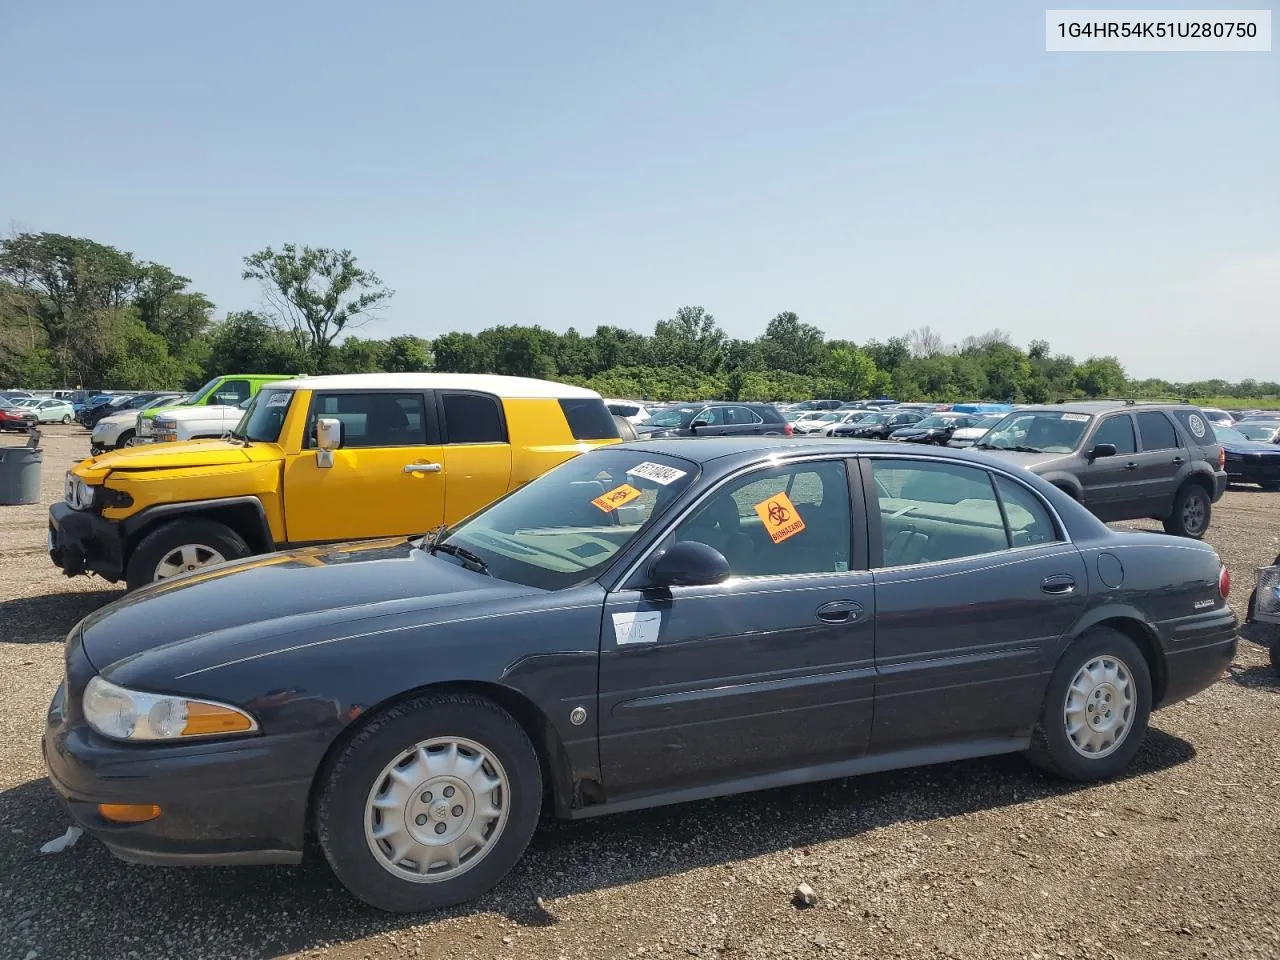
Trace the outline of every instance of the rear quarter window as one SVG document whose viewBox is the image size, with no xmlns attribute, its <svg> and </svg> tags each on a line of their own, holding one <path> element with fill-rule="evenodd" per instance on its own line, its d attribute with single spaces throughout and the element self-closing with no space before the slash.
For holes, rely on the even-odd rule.
<svg viewBox="0 0 1280 960">
<path fill-rule="evenodd" d="M 1187 410 L 1177 410 L 1173 412 L 1175 418 L 1190 437 L 1194 443 L 1202 445 L 1212 445 L 1216 443 L 1216 438 L 1212 426 L 1205 415 L 1199 410 L 1194 408 Z"/>
<path fill-rule="evenodd" d="M 618 428 L 611 413 L 602 400 L 585 398 L 583 399 L 560 399 L 559 404 L 568 424 L 572 436 L 577 440 L 619 439 Z"/>
</svg>

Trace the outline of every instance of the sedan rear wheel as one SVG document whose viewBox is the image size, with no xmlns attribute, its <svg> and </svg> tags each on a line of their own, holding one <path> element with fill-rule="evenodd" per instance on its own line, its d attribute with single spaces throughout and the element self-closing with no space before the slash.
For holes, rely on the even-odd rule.
<svg viewBox="0 0 1280 960">
<path fill-rule="evenodd" d="M 1040 767 L 1070 780 L 1089 781 L 1113 777 L 1125 768 L 1140 747 L 1146 731 L 1152 700 L 1150 674 L 1145 658 L 1131 639 L 1113 628 L 1098 627 L 1078 638 L 1062 656 L 1049 682 L 1039 721 L 1029 751 L 1029 758 Z"/>
<path fill-rule="evenodd" d="M 64 414 L 60 422 L 64 425 L 69 425 L 72 421 L 72 416 L 69 414 Z"/>
<path fill-rule="evenodd" d="M 323 775 L 315 818 L 322 848 L 336 875 L 351 893 L 375 907 L 392 912 L 414 912 L 452 905 L 478 897 L 500 881 L 522 856 L 536 826 L 542 802 L 541 768 L 529 739 L 519 724 L 495 703 L 476 695 L 425 695 L 387 709 L 369 720 L 340 752 Z"/>
</svg>

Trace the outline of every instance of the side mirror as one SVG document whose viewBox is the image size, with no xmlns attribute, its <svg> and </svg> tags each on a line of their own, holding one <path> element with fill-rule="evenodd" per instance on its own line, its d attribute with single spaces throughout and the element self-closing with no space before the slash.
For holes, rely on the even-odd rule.
<svg viewBox="0 0 1280 960">
<path fill-rule="evenodd" d="M 317 467 L 331 467 L 333 463 L 332 451 L 341 447 L 342 422 L 335 418 L 319 418 L 316 424 Z"/>
<path fill-rule="evenodd" d="M 1088 458 L 1091 463 L 1094 459 L 1113 457 L 1118 453 L 1115 444 L 1103 443 L 1094 446 L 1088 453 Z"/>
<path fill-rule="evenodd" d="M 723 582 L 730 577 L 731 571 L 727 560 L 719 551 L 708 545 L 695 541 L 679 541 L 664 552 L 651 566 L 649 572 L 649 585 L 653 587 L 691 586 L 710 585 Z"/>
</svg>

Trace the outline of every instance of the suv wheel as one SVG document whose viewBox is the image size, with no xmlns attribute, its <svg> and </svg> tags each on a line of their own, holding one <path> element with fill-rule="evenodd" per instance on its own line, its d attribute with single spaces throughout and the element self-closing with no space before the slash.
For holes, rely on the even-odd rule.
<svg viewBox="0 0 1280 960">
<path fill-rule="evenodd" d="M 1115 629 L 1100 627 L 1083 634 L 1065 652 L 1050 678 L 1038 726 L 1033 734 L 1028 756 L 1035 765 L 1064 778 L 1080 781 L 1091 781 L 1116 776 L 1127 766 L 1140 747 L 1146 731 L 1152 700 L 1151 682 L 1147 662 L 1133 641 Z"/>
<path fill-rule="evenodd" d="M 478 897 L 499 882 L 521 858 L 536 827 L 543 802 L 540 765 L 528 737 L 513 718 L 491 701 L 472 695 L 424 695 L 392 707 L 371 719 L 338 754 L 321 782 L 315 821 L 322 849 L 339 880 L 352 894 L 379 909 L 395 912 L 415 912 L 457 904 Z"/>
<path fill-rule="evenodd" d="M 1174 501 L 1172 514 L 1163 522 L 1165 533 L 1201 540 L 1209 526 L 1212 507 L 1209 495 L 1198 483 L 1187 482 L 1179 489 Z"/>
<path fill-rule="evenodd" d="M 249 556 L 252 551 L 240 535 L 224 524 L 207 519 L 194 518 L 176 520 L 161 526 L 144 537 L 137 545 L 128 563 L 126 578 L 128 589 L 133 590 L 151 583 L 165 580 L 216 564 Z"/>
</svg>

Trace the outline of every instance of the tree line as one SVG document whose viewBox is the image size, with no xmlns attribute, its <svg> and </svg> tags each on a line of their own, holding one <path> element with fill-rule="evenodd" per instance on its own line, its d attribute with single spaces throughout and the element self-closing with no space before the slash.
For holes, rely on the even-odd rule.
<svg viewBox="0 0 1280 960">
<path fill-rule="evenodd" d="M 1045 402 L 1077 397 L 1136 396 L 1230 397 L 1262 401 L 1280 396 L 1280 383 L 1255 381 L 1176 383 L 1159 380 L 1130 381 L 1117 357 L 1100 355 L 1078 360 L 1037 339 L 1022 349 L 1001 329 L 949 344 L 931 327 L 859 342 L 833 337 L 787 310 L 774 316 L 755 339 L 731 338 L 702 306 L 682 306 L 647 334 L 607 324 L 585 334 L 572 328 L 562 333 L 537 326 L 497 325 L 480 331 L 370 339 L 355 335 L 394 295 L 348 251 L 287 245 L 260 250 L 243 258 L 243 278 L 260 286 L 264 306 L 215 319 L 215 305 L 176 270 L 92 240 L 48 233 L 16 233 L 0 241 L 0 385 L 29 387 L 192 388 L 216 375 L 240 372 L 295 374 L 426 371 L 495 373 L 556 379 L 589 386 L 607 396 L 677 400 L 703 398 L 782 401 L 821 397 Z"/>
</svg>

